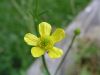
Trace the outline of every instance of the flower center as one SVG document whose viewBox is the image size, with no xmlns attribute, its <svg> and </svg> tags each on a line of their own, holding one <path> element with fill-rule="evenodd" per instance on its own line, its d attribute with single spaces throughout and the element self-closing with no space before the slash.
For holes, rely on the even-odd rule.
<svg viewBox="0 0 100 75">
<path fill-rule="evenodd" d="M 48 49 L 53 47 L 53 43 L 49 37 L 45 37 L 47 38 L 40 38 L 39 46 L 44 49 Z"/>
</svg>

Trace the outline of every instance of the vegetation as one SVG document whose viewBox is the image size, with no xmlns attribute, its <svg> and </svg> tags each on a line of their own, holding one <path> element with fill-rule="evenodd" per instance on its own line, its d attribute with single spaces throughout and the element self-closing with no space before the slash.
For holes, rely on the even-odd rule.
<svg viewBox="0 0 100 75">
<path fill-rule="evenodd" d="M 34 62 L 34 58 L 32 57 L 30 53 L 30 48 L 32 47 L 29 47 L 25 44 L 23 39 L 24 35 L 28 32 L 33 32 L 31 33 L 38 34 L 36 33 L 37 29 L 37 26 L 40 22 L 45 21 L 49 22 L 53 26 L 59 27 L 63 27 L 63 28 L 67 26 L 81 10 L 83 10 L 85 7 L 90 1 L 90 0 L 55 0 L 44 0 L 46 1 L 40 0 L 0 0 L 0 75 L 25 75 L 25 72 L 28 67 Z"/>
</svg>

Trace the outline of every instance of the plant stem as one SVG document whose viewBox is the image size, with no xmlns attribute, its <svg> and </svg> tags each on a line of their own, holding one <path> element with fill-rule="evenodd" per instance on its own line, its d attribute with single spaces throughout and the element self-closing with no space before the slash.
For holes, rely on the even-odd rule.
<svg viewBox="0 0 100 75">
<path fill-rule="evenodd" d="M 36 1 L 35 4 L 35 9 L 34 13 L 35 11 L 34 16 L 34 25 L 36 32 L 37 36 L 38 34 L 38 29 L 37 25 L 39 21 L 39 15 L 38 17 L 39 13 L 39 0 L 34 0 Z"/>
<path fill-rule="evenodd" d="M 39 16 L 37 15 L 39 15 L 38 11 L 39 5 L 39 0 L 36 0 L 36 4 L 35 11 L 35 22 L 34 20 L 35 24 L 36 34 L 38 35 L 37 31 L 38 33 L 37 25 L 38 21 L 39 23 Z M 47 75 L 51 75 L 46 64 L 45 56 L 43 54 L 42 59 L 42 61 L 47 74 Z"/>
<path fill-rule="evenodd" d="M 54 75 L 57 75 L 57 73 L 62 65 L 69 52 L 73 44 L 76 37 L 76 35 L 74 35 L 70 44 L 66 52 L 61 61 L 56 70 Z"/>
<path fill-rule="evenodd" d="M 47 73 L 47 75 L 51 75 L 46 64 L 45 56 L 43 54 L 42 58 L 43 64 L 45 69 Z"/>
<path fill-rule="evenodd" d="M 39 0 L 36 0 L 36 4 L 35 11 L 36 18 L 38 16 L 38 12 L 39 6 Z"/>
</svg>

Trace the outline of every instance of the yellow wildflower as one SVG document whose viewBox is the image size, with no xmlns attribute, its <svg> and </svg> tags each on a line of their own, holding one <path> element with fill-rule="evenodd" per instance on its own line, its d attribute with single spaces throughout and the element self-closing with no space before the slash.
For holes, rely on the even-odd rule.
<svg viewBox="0 0 100 75">
<path fill-rule="evenodd" d="M 56 29 L 56 31 L 51 35 L 50 35 L 52 27 L 51 29 L 51 25 L 46 22 L 43 22 L 39 24 L 39 29 L 40 37 L 39 38 L 36 36 L 30 33 L 27 33 L 24 38 L 25 42 L 29 45 L 35 46 L 33 48 L 32 46 L 31 52 L 33 57 L 39 57 L 46 53 L 48 53 L 49 57 L 52 58 L 58 58 L 62 56 L 63 52 L 61 49 L 54 47 L 52 46 L 57 42 L 58 42 L 64 38 L 65 34 L 64 30 L 60 28 Z"/>
</svg>

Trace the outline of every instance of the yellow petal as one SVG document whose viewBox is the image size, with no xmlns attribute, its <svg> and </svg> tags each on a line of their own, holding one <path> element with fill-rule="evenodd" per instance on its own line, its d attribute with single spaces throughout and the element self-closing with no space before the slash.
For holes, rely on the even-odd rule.
<svg viewBox="0 0 100 75">
<path fill-rule="evenodd" d="M 44 50 L 39 47 L 34 47 L 31 49 L 31 53 L 33 57 L 38 57 L 42 56 L 45 52 L 45 50 Z"/>
<path fill-rule="evenodd" d="M 38 42 L 39 39 L 34 35 L 30 33 L 27 33 L 24 37 L 24 41 L 29 45 L 31 45 L 36 46 Z"/>
<path fill-rule="evenodd" d="M 39 32 L 42 37 L 49 36 L 51 32 L 51 25 L 45 22 L 43 22 L 39 24 Z"/>
<path fill-rule="evenodd" d="M 48 54 L 50 58 L 54 58 L 52 59 L 57 58 L 58 58 L 62 56 L 63 52 L 61 49 L 54 47 L 50 50 L 49 50 Z"/>
<path fill-rule="evenodd" d="M 56 29 L 56 31 L 51 35 L 51 39 L 52 39 L 54 43 L 61 41 L 65 36 L 65 33 L 63 29 L 60 28 Z"/>
</svg>

